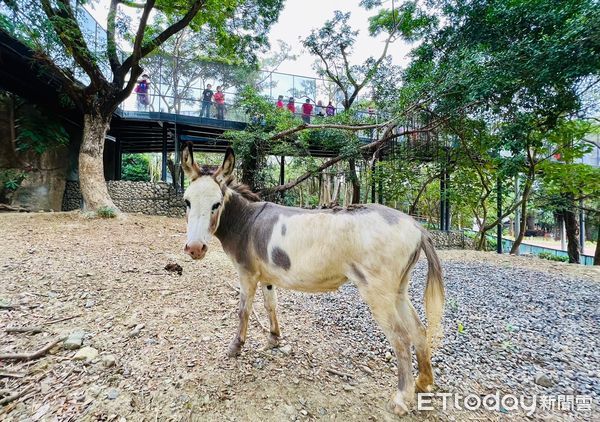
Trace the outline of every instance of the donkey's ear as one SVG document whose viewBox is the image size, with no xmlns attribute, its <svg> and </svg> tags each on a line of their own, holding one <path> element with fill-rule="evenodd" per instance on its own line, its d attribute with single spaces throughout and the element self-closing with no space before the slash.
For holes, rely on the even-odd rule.
<svg viewBox="0 0 600 422">
<path fill-rule="evenodd" d="M 233 149 L 230 147 L 228 147 L 225 154 L 224 160 L 221 166 L 221 175 L 224 179 L 228 179 L 232 174 L 234 170 L 235 166 L 235 157 Z"/>
<path fill-rule="evenodd" d="M 187 142 L 182 150 L 181 163 L 185 175 L 192 181 L 198 178 L 200 174 L 199 166 L 195 162 L 193 156 L 193 145 L 191 142 Z"/>
</svg>

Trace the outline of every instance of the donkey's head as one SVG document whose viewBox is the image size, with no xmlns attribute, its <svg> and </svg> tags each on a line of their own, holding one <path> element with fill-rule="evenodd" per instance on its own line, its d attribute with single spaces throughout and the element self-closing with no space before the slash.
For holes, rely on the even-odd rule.
<svg viewBox="0 0 600 422">
<path fill-rule="evenodd" d="M 217 231 L 223 207 L 224 194 L 227 184 L 231 181 L 235 163 L 235 157 L 232 149 L 228 147 L 222 165 L 216 168 L 209 166 L 199 166 L 194 160 L 192 148 L 192 144 L 188 143 L 184 148 L 182 154 L 182 167 L 186 176 L 190 179 L 190 183 L 184 194 L 184 200 L 186 204 L 187 234 L 187 240 L 184 250 L 194 259 L 201 259 L 205 256 L 210 238 Z"/>
</svg>

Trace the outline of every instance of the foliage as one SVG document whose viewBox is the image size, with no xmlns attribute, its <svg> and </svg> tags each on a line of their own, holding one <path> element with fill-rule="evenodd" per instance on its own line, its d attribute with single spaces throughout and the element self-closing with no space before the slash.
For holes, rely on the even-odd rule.
<svg viewBox="0 0 600 422">
<path fill-rule="evenodd" d="M 91 170 L 102 166 L 105 130 L 94 129 L 107 127 L 117 106 L 129 96 L 142 72 L 143 59 L 160 47 L 170 38 L 187 27 L 196 32 L 203 32 L 211 42 L 206 45 L 206 54 L 236 63 L 255 63 L 257 52 L 267 44 L 266 36 L 271 24 L 276 21 L 283 4 L 282 0 L 161 0 L 140 3 L 131 1 L 110 1 L 106 24 L 106 41 L 96 42 L 95 27 L 91 32 L 78 17 L 82 13 L 79 2 L 40 0 L 33 1 L 17 0 L 5 3 L 18 20 L 17 24 L 10 24 L 11 35 L 25 42 L 35 50 L 34 60 L 44 71 L 40 73 L 40 79 L 46 81 L 50 79 L 57 90 L 66 96 L 81 113 L 88 116 L 84 121 L 84 133 L 95 134 L 83 138 L 80 150 L 80 162 L 95 163 L 80 168 L 82 194 L 87 207 L 94 209 L 104 206 L 114 206 L 106 188 L 101 173 Z M 126 16 L 125 10 L 138 13 L 133 26 Z M 131 53 L 124 54 L 118 47 L 126 44 Z M 1 20 L 0 25 L 6 27 L 6 20 Z"/>
<path fill-rule="evenodd" d="M 26 172 L 18 169 L 2 169 L 0 172 L 0 189 L 6 192 L 13 192 L 17 190 L 23 181 L 26 177 Z"/>
<path fill-rule="evenodd" d="M 541 251 L 538 255 L 539 258 L 553 261 L 564 262 L 568 262 L 569 258 L 566 256 L 560 256 L 555 254 L 551 252 Z"/>
<path fill-rule="evenodd" d="M 123 154 L 122 161 L 122 179 L 130 181 L 150 181 L 150 170 L 149 157 L 145 154 Z"/>
<path fill-rule="evenodd" d="M 56 116 L 36 106 L 28 106 L 24 112 L 20 113 L 16 121 L 16 142 L 18 151 L 32 151 L 37 154 L 41 154 L 47 150 L 63 145 L 67 145 L 69 141 L 69 137 L 66 131 Z"/>
<path fill-rule="evenodd" d="M 115 218 L 117 215 L 117 211 L 115 208 L 103 206 L 103 207 L 98 208 L 96 211 L 96 215 L 101 218 Z"/>
</svg>

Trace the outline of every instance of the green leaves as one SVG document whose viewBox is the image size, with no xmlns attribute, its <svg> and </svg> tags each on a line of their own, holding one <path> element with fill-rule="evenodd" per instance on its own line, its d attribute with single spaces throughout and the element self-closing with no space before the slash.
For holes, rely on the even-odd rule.
<svg viewBox="0 0 600 422">
<path fill-rule="evenodd" d="M 49 149 L 68 144 L 69 140 L 68 134 L 55 115 L 39 108 L 34 106 L 26 106 L 27 110 L 20 114 L 16 121 L 16 142 L 18 151 L 33 151 L 39 155 Z"/>
</svg>

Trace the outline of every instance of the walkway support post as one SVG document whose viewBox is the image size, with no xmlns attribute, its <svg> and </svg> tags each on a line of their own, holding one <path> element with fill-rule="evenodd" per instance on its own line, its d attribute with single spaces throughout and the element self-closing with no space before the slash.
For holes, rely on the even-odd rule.
<svg viewBox="0 0 600 422">
<path fill-rule="evenodd" d="M 168 156 L 167 147 L 167 127 L 166 122 L 162 122 L 162 162 L 161 177 L 161 181 L 166 182 L 167 178 L 167 154 Z"/>
<path fill-rule="evenodd" d="M 116 137 L 115 154 L 116 158 L 115 167 L 115 180 L 121 180 L 122 174 L 122 153 L 120 137 L 118 136 Z"/>
<path fill-rule="evenodd" d="M 501 254 L 503 253 L 502 242 L 502 227 L 503 229 L 502 220 L 502 184 L 500 176 L 498 176 L 497 181 L 497 216 L 498 220 L 497 231 L 497 253 Z"/>
<path fill-rule="evenodd" d="M 449 232 L 450 228 L 450 199 L 448 194 L 448 190 L 450 185 L 450 175 L 448 170 L 448 166 L 446 166 L 445 173 L 446 180 L 445 183 L 445 203 L 444 210 L 445 214 L 444 221 L 445 226 L 444 230 Z"/>
<path fill-rule="evenodd" d="M 585 248 L 585 214 L 583 208 L 583 200 L 580 200 L 580 205 L 579 226 L 580 224 L 579 231 L 580 239 L 581 253 L 582 255 L 586 252 L 584 252 Z M 583 257 L 581 262 L 583 263 Z"/>
<path fill-rule="evenodd" d="M 285 156 L 281 156 L 280 161 L 280 170 L 279 181 L 280 185 L 286 184 L 285 183 Z M 285 196 L 285 195 L 283 191 L 281 193 L 280 200 L 282 204 Z"/>
<path fill-rule="evenodd" d="M 446 178 L 445 173 L 446 169 L 444 164 L 442 170 L 440 177 L 440 218 L 439 227 L 441 231 L 445 231 L 445 218 L 446 214 L 445 209 L 446 202 L 445 201 L 446 188 L 445 186 Z"/>
</svg>

